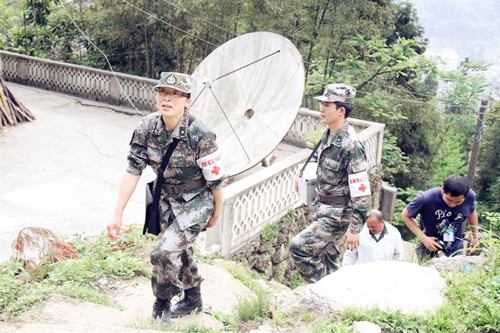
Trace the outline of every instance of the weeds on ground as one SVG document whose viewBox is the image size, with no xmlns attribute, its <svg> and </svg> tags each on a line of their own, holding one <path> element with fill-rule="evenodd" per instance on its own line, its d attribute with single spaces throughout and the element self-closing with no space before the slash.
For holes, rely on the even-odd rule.
<svg viewBox="0 0 500 333">
<path fill-rule="evenodd" d="M 25 269 L 23 264 L 12 259 L 3 264 L 0 268 L 0 313 L 11 317 L 29 309 L 35 304 L 45 300 L 51 294 L 59 294 L 103 305 L 114 306 L 110 297 L 106 295 L 107 289 L 112 281 L 119 279 L 129 279 L 134 276 L 144 276 L 149 277 L 151 273 L 150 265 L 145 261 L 138 258 L 133 252 L 145 247 L 152 248 L 152 245 L 147 245 L 148 242 L 154 243 L 153 237 L 142 237 L 140 226 L 136 226 L 128 230 L 124 230 L 118 242 L 111 241 L 103 234 L 97 237 L 89 237 L 79 234 L 75 235 L 70 243 L 78 252 L 80 258 L 53 262 L 46 258 L 42 258 L 41 264 L 35 269 Z"/>
<path fill-rule="evenodd" d="M 173 324 L 169 326 L 163 324 L 158 321 L 153 323 L 149 320 L 143 320 L 132 326 L 131 328 L 143 330 L 149 330 L 153 329 L 155 330 L 168 332 L 191 333 L 220 333 L 220 331 L 214 329 L 203 327 L 198 326 L 200 325 L 195 324 L 191 324 L 186 326 L 176 325 Z"/>
<path fill-rule="evenodd" d="M 256 293 L 262 289 L 262 288 L 256 280 L 261 279 L 267 280 L 266 279 L 265 275 L 257 273 L 256 272 L 246 268 L 242 265 L 238 263 L 234 262 L 221 261 L 221 265 L 230 273 L 237 279 L 250 289 Z"/>
<path fill-rule="evenodd" d="M 223 267 L 227 270 L 236 278 L 255 293 L 255 297 L 239 297 L 234 309 L 234 317 L 232 317 L 227 326 L 239 331 L 243 325 L 254 322 L 257 323 L 265 319 L 273 318 L 273 311 L 275 311 L 275 307 L 269 296 L 269 293 L 257 282 L 257 278 L 263 280 L 267 278 L 262 275 L 245 268 L 241 265 L 237 263 L 227 262 L 222 262 Z"/>
<path fill-rule="evenodd" d="M 377 308 L 367 310 L 363 309 L 350 308 L 344 311 L 343 316 L 343 323 L 351 325 L 356 321 L 368 321 L 381 327 L 384 332 L 419 332 L 419 329 L 423 329 L 424 325 L 426 322 L 425 317 L 417 315 L 408 315 L 398 311 L 384 311 Z M 425 333 L 425 330 L 421 331 Z"/>
<path fill-rule="evenodd" d="M 235 312 L 239 321 L 243 323 L 260 319 L 271 318 L 272 316 L 273 305 L 267 293 L 262 289 L 261 289 L 256 292 L 256 297 L 246 298 L 240 298 L 235 307 Z"/>
<path fill-rule="evenodd" d="M 310 332 L 313 333 L 349 333 L 353 332 L 353 330 L 352 326 L 342 322 L 323 322 L 319 324 L 318 324 L 312 328 Z"/>
</svg>

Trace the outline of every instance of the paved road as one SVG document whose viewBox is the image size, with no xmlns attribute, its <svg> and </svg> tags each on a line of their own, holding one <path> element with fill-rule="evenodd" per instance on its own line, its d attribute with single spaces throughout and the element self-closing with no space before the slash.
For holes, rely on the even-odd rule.
<svg viewBox="0 0 500 333">
<path fill-rule="evenodd" d="M 112 216 L 121 178 L 125 169 L 128 145 L 132 132 L 141 116 L 123 114 L 104 107 L 92 106 L 90 102 L 44 90 L 8 83 L 7 85 L 16 98 L 22 102 L 37 118 L 35 121 L 5 128 L 0 135 L 0 263 L 12 255 L 10 247 L 12 242 L 23 227 L 34 226 L 47 228 L 61 235 L 70 235 L 77 233 L 97 234 L 105 230 L 105 226 Z M 124 224 L 143 222 L 144 189 L 146 182 L 154 178 L 153 172 L 148 168 L 145 172 L 125 212 Z"/>
</svg>

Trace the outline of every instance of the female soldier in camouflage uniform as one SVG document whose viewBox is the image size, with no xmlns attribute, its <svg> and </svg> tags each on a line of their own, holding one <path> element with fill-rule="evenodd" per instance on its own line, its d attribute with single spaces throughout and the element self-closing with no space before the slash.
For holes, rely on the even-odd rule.
<svg viewBox="0 0 500 333">
<path fill-rule="evenodd" d="M 152 287 L 156 300 L 153 306 L 153 319 L 159 318 L 168 325 L 171 316 L 177 317 L 202 309 L 200 285 L 203 279 L 199 276 L 197 266 L 193 256 L 192 245 L 202 229 L 214 226 L 222 211 L 224 173 L 215 135 L 199 120 L 189 115 L 186 111 L 191 103 L 191 77 L 180 73 L 162 73 L 159 82 L 155 87 L 158 111 L 143 118 L 131 137 L 128 165 L 122 181 L 113 220 L 107 227 L 107 234 L 112 239 L 118 239 L 122 222 L 122 214 L 137 184 L 143 169 L 148 165 L 157 173 L 167 149 L 175 137 L 180 141 L 172 154 L 164 173 L 165 180 L 162 187 L 160 203 L 162 218 L 161 226 L 163 231 L 159 244 L 151 253 L 151 261 L 153 265 Z M 171 310 L 170 299 L 185 290 L 185 298 Z"/>
<path fill-rule="evenodd" d="M 333 272 L 339 268 L 339 261 L 341 245 L 345 243 L 348 249 L 353 250 L 359 245 L 359 234 L 370 210 L 370 190 L 367 172 L 368 166 L 363 148 L 356 135 L 355 131 L 346 121 L 352 109 L 356 90 L 352 87 L 345 84 L 329 84 L 326 88 L 324 94 L 315 98 L 320 101 L 321 121 L 329 127 L 321 139 L 321 143 L 311 161 L 318 163 L 317 175 L 316 196 L 312 206 L 313 214 L 313 222 L 290 241 L 290 251 L 300 273 L 308 282 L 316 282 L 325 275 Z"/>
</svg>

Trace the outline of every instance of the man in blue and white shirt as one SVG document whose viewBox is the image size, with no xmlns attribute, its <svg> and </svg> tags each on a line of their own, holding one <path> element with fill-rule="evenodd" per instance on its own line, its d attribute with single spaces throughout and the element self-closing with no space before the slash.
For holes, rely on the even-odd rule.
<svg viewBox="0 0 500 333">
<path fill-rule="evenodd" d="M 402 218 L 407 226 L 422 242 L 417 249 L 417 254 L 430 256 L 432 257 L 438 255 L 438 251 L 442 250 L 446 256 L 452 256 L 458 254 L 463 254 L 463 233 L 462 226 L 465 220 L 468 220 L 472 234 L 472 239 L 469 247 L 475 247 L 479 243 L 478 234 L 478 214 L 475 207 L 475 202 L 476 196 L 465 176 L 456 174 L 449 177 L 445 180 L 441 188 L 433 188 L 421 193 L 411 202 L 407 206 L 402 213 Z M 420 213 L 420 223 L 417 224 L 416 218 Z"/>
</svg>

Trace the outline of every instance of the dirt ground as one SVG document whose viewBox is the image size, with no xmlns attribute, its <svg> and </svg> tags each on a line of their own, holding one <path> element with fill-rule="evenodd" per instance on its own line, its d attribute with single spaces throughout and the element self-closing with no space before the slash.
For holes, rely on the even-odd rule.
<svg viewBox="0 0 500 333">
<path fill-rule="evenodd" d="M 136 277 L 130 280 L 122 282 L 112 296 L 114 301 L 120 309 L 95 304 L 63 296 L 53 296 L 42 304 L 36 306 L 13 321 L 0 322 L 0 332 L 8 333 L 13 332 L 19 333 L 23 332 L 52 333 L 73 332 L 77 333 L 90 332 L 102 333 L 107 332 L 155 332 L 163 328 L 158 324 L 152 324 L 150 319 L 154 297 L 151 290 L 150 280 L 144 277 Z M 202 285 L 202 295 L 204 303 L 204 311 L 198 314 L 193 314 L 177 319 L 173 319 L 171 327 L 172 332 L 191 325 L 218 330 L 224 330 L 223 324 L 215 318 L 213 314 L 231 313 L 240 297 L 250 296 L 254 293 L 223 268 L 215 265 L 199 264 L 199 271 L 205 279 Z"/>
</svg>

